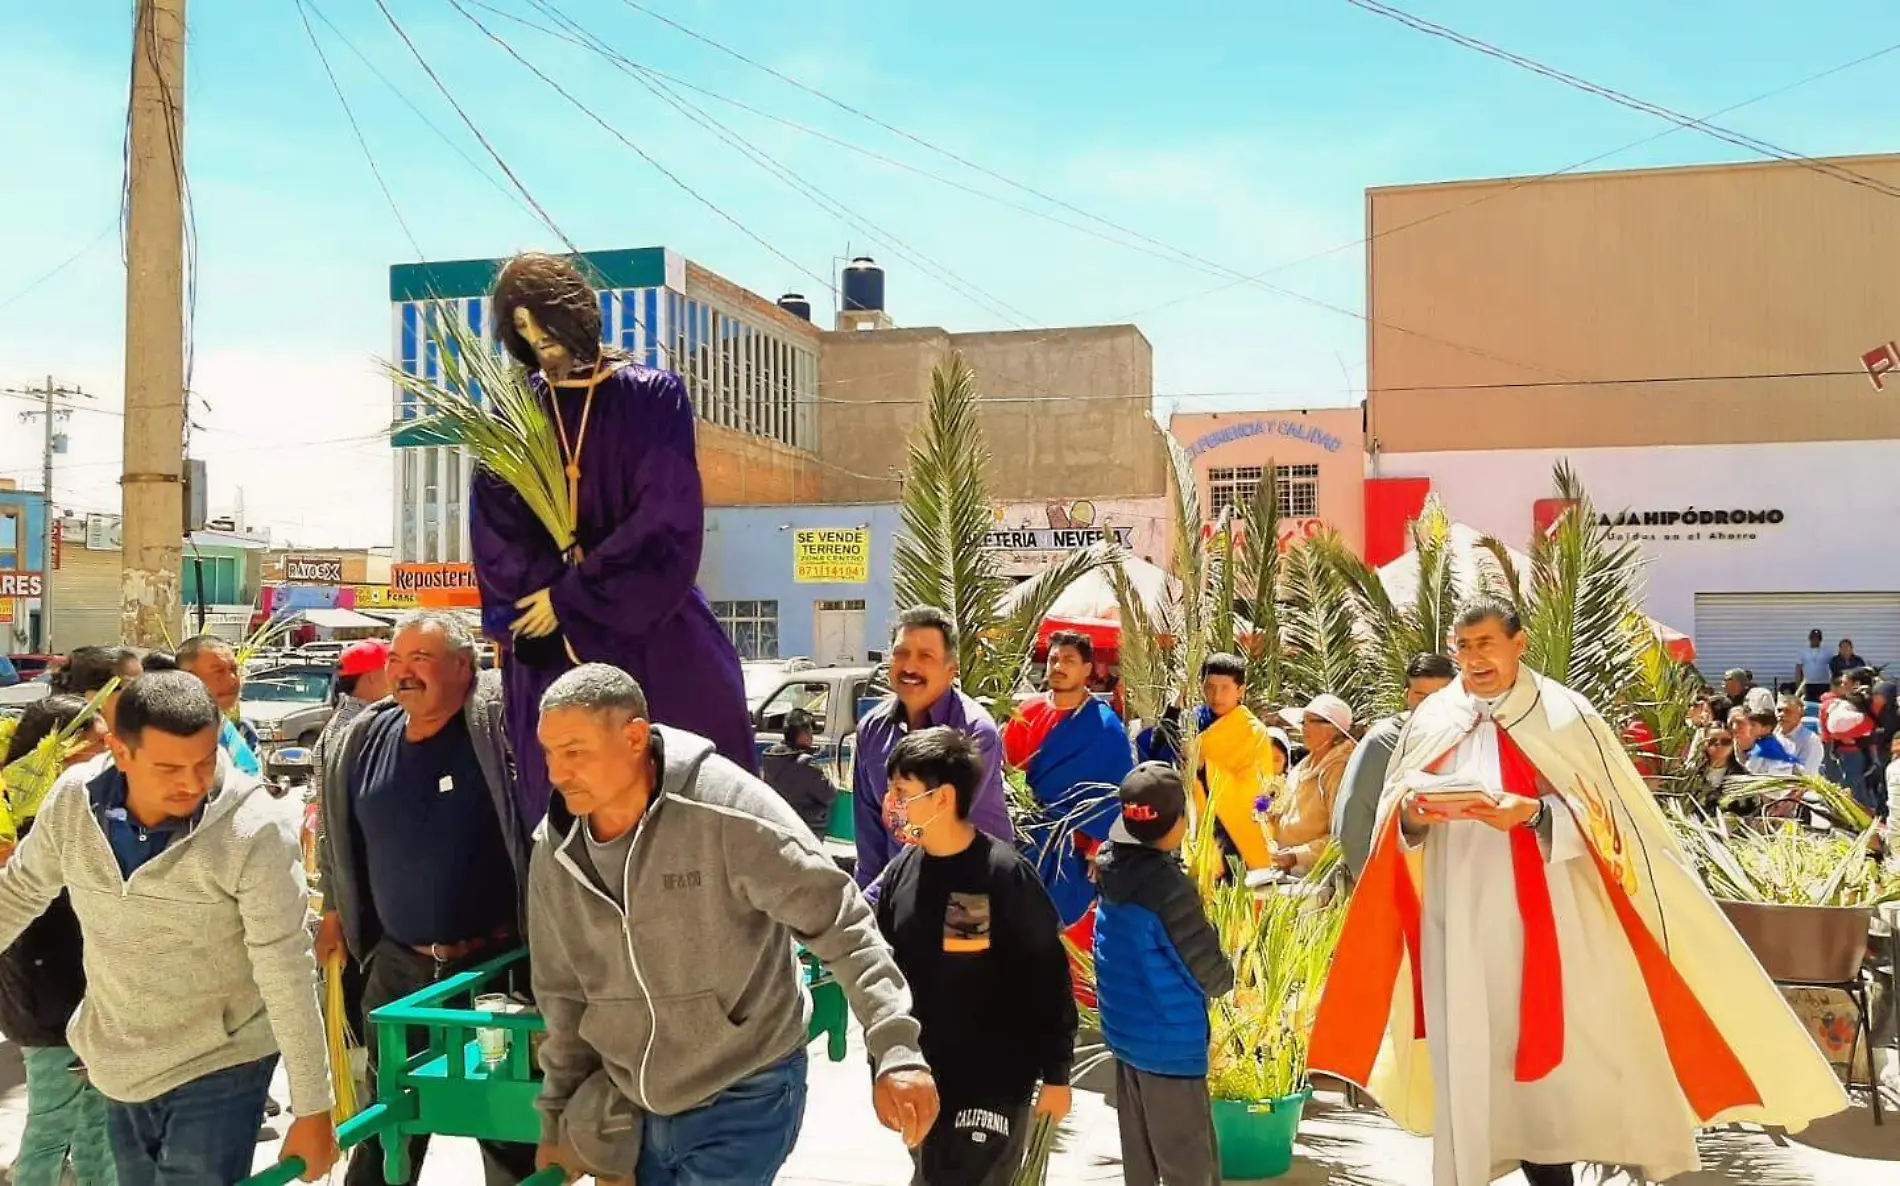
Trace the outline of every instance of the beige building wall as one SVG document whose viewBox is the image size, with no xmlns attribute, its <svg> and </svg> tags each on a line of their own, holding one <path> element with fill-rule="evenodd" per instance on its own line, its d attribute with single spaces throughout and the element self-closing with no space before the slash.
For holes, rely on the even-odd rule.
<svg viewBox="0 0 1900 1186">
<path fill-rule="evenodd" d="M 960 352 L 974 371 L 982 402 L 979 419 L 994 460 L 989 472 L 990 494 L 999 503 L 1087 497 L 1137 498 L 1159 496 L 1166 492 L 1167 455 L 1161 432 L 1152 417 L 1153 379 L 1152 347 L 1135 326 L 1125 325 L 957 334 L 934 328 L 826 333 L 821 364 L 819 428 L 823 502 L 890 501 L 898 497 L 909 437 L 924 415 L 933 368 Z"/>
<path fill-rule="evenodd" d="M 1287 468 L 1288 481 L 1314 481 L 1289 471 L 1294 467 L 1316 467 L 1317 503 L 1315 514 L 1301 514 L 1283 505 L 1281 535 L 1283 544 L 1330 528 L 1358 555 L 1364 548 L 1365 447 L 1363 408 L 1353 407 L 1307 410 L 1261 410 L 1203 414 L 1177 414 L 1169 420 L 1169 432 L 1189 455 L 1197 480 L 1201 507 L 1211 520 L 1214 506 L 1209 480 L 1214 473 L 1273 465 Z"/>
<path fill-rule="evenodd" d="M 1900 438 L 1900 405 L 1893 390 L 1876 391 L 1862 370 L 1862 355 L 1900 337 L 1900 220 L 1894 198 L 1793 163 L 1774 162 L 1381 188 L 1367 191 L 1369 432 L 1377 452 Z M 1836 165 L 1900 188 L 1900 155 L 1839 158 Z"/>
</svg>

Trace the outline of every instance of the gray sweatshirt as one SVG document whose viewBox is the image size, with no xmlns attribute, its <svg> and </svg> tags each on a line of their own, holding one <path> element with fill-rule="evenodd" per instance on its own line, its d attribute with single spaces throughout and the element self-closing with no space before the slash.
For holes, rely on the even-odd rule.
<svg viewBox="0 0 1900 1186">
<path fill-rule="evenodd" d="M 109 1100 L 146 1102 L 195 1079 L 282 1052 L 290 1086 L 292 1113 L 301 1116 L 329 1110 L 332 1100 L 311 937 L 306 927 L 306 886 L 294 817 L 254 777 L 240 773 L 221 754 L 216 782 L 197 825 L 125 879 L 92 806 L 91 789 L 98 780 L 123 777 L 109 764 L 91 763 L 66 772 L 42 808 L 35 825 L 0 873 L 0 948 L 7 946 L 65 889 L 82 927 L 87 992 L 67 1032 L 93 1083 Z"/>
<path fill-rule="evenodd" d="M 910 993 L 860 893 L 779 795 L 693 734 L 655 725 L 661 787 L 640 821 L 623 868 L 596 870 L 581 828 L 557 795 L 536 837 L 529 878 L 529 933 L 535 995 L 548 1027 L 540 1059 L 544 1141 L 567 1140 L 597 1172 L 629 1173 L 628 1151 L 637 1156 L 642 1115 L 683 1113 L 804 1047 L 810 1012 L 793 941 L 802 942 L 834 973 L 862 1026 L 877 1072 L 924 1067 Z M 620 885 L 627 912 L 606 889 L 609 878 Z"/>
</svg>

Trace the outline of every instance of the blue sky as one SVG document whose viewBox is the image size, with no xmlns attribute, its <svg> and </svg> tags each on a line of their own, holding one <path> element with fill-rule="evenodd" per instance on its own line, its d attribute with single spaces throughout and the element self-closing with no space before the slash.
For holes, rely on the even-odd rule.
<svg viewBox="0 0 1900 1186">
<path fill-rule="evenodd" d="M 1666 130 L 1667 125 L 1331 0 L 1125 2 L 640 0 L 641 4 L 1006 178 L 1247 275 L 1352 244 L 1273 274 L 1272 283 L 1351 310 L 1364 307 L 1363 190 L 1370 185 L 1555 170 Z M 1343 404 L 1363 382 L 1363 322 L 993 203 L 689 91 L 683 96 L 851 210 L 859 226 L 821 208 L 668 107 L 605 59 L 472 6 L 492 29 L 796 268 L 677 187 L 482 36 L 444 0 L 386 0 L 449 89 L 567 235 L 584 248 L 666 245 L 767 296 L 796 288 L 823 307 L 835 256 L 870 252 L 888 266 L 890 307 L 900 324 L 976 329 L 1134 320 L 1153 342 L 1162 412 Z M 249 517 L 302 544 L 388 542 L 387 392 L 373 365 L 389 348 L 387 266 L 416 257 L 365 163 L 291 0 L 191 0 L 187 151 L 201 242 L 195 385 L 205 401 L 196 451 L 211 462 L 214 507 L 229 509 L 240 485 Z M 57 482 L 65 502 L 91 510 L 116 507 L 123 284 L 116 231 L 130 28 L 125 0 L 0 1 L 0 387 L 52 374 L 98 393 L 100 412 L 76 416 Z M 1801 6 L 1757 0 L 1573 3 L 1415 0 L 1416 14 L 1663 105 L 1701 116 L 1900 41 L 1892 4 L 1868 0 Z M 505 193 L 497 171 L 369 0 L 318 0 L 316 6 L 364 56 L 312 21 L 402 213 L 430 258 L 497 255 L 556 242 Z M 630 59 L 753 107 L 1073 224 L 1085 219 L 967 168 L 735 61 L 616 0 L 559 0 L 558 8 Z M 1884 151 L 1896 146 L 1895 54 L 1723 117 L 1727 125 L 1808 155 Z M 1679 130 L 1598 167 L 1747 159 L 1728 144 Z M 37 427 L 0 419 L 0 475 L 38 482 Z M 1020 313 L 955 290 L 906 254 L 951 271 Z M 546 24 L 529 0 L 484 0 L 489 6 Z M 364 57 L 448 137 L 446 144 L 365 64 Z"/>
</svg>

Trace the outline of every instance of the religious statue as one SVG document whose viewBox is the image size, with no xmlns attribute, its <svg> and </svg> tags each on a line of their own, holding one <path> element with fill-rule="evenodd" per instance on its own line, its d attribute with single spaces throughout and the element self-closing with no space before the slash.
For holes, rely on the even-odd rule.
<svg viewBox="0 0 1900 1186">
<path fill-rule="evenodd" d="M 703 543 L 704 507 L 696 459 L 694 409 L 680 376 L 640 366 L 601 341 L 601 312 L 596 293 L 569 259 L 528 252 L 510 259 L 497 278 L 491 303 L 497 340 L 530 373 L 533 390 L 546 402 L 555 426 L 574 517 L 573 545 L 564 553 L 514 488 L 484 467 L 477 469 L 470 497 L 470 535 L 485 632 L 501 648 L 507 724 L 518 767 L 518 808 L 530 824 L 544 816 L 550 793 L 546 764 L 535 733 L 541 695 L 559 675 L 581 662 L 605 662 L 631 673 L 647 694 L 650 719 L 704 736 L 727 758 L 749 771 L 757 767 L 739 657 L 696 583 Z"/>
</svg>

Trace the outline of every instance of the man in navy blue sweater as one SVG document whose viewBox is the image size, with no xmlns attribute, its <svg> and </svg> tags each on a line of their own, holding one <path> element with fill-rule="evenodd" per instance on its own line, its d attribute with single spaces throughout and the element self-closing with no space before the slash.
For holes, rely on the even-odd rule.
<svg viewBox="0 0 1900 1186">
<path fill-rule="evenodd" d="M 1105 1041 L 1117 1060 L 1117 1107 L 1126 1183 L 1130 1186 L 1216 1186 L 1218 1159 L 1206 1082 L 1210 1034 L 1206 1002 L 1233 989 L 1234 971 L 1177 856 L 1187 829 L 1186 796 L 1180 772 L 1167 763 L 1147 762 L 1132 771 L 1120 786 L 1121 817 L 1096 860 L 1101 897 L 1094 941 L 1096 988 Z"/>
</svg>

